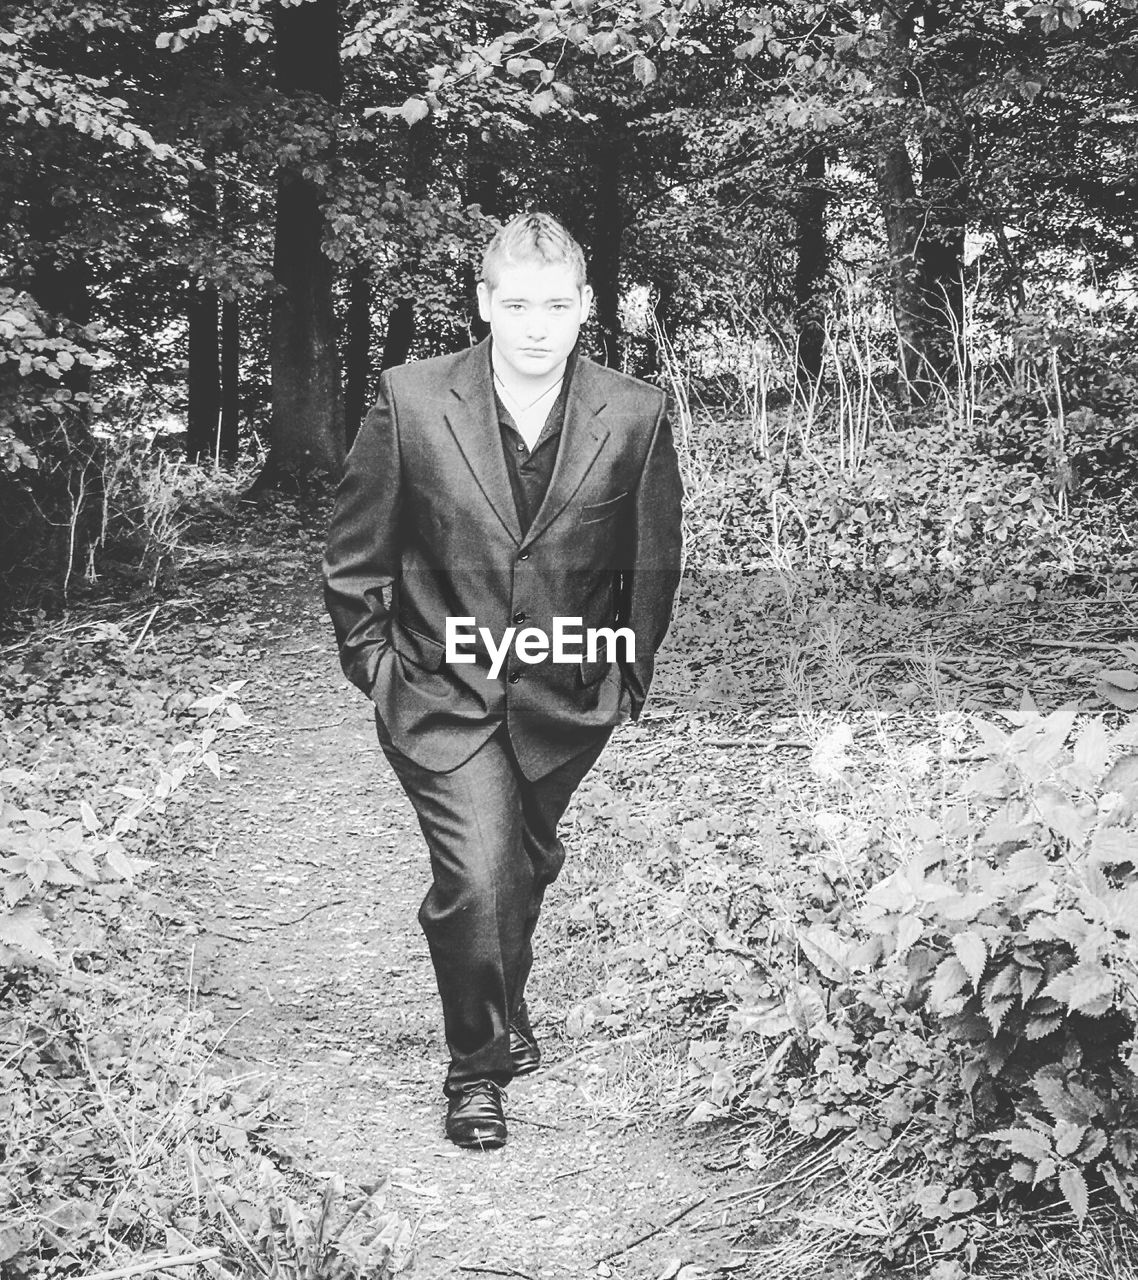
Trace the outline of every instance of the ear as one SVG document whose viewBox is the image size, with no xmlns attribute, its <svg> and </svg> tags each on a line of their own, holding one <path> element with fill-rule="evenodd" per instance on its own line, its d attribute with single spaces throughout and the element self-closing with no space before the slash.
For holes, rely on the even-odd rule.
<svg viewBox="0 0 1138 1280">
<path fill-rule="evenodd" d="M 591 312 L 594 296 L 594 292 L 591 286 L 587 284 L 581 287 L 582 314 L 581 317 L 582 323 L 587 320 Z"/>
<path fill-rule="evenodd" d="M 491 318 L 490 303 L 490 289 L 485 281 L 479 281 L 477 285 L 477 296 L 480 318 L 485 322 L 489 323 Z"/>
</svg>

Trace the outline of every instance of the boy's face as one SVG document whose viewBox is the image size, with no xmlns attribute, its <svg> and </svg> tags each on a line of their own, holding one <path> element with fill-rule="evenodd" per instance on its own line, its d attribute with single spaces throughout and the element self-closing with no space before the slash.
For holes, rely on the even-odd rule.
<svg viewBox="0 0 1138 1280">
<path fill-rule="evenodd" d="M 593 296 L 590 286 L 577 287 L 573 270 L 568 264 L 536 261 L 503 266 L 493 287 L 483 281 L 478 284 L 479 309 L 482 319 L 490 324 L 496 360 L 500 360 L 520 379 L 542 382 L 565 361 L 576 343 L 580 327 L 588 315 Z"/>
</svg>

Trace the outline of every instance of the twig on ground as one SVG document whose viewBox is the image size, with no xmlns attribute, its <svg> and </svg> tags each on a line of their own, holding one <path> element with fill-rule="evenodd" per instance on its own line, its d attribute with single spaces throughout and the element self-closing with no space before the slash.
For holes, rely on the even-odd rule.
<svg viewBox="0 0 1138 1280">
<path fill-rule="evenodd" d="M 583 1059 L 625 1043 L 642 1041 L 649 1038 L 650 1032 L 642 1030 L 634 1033 L 627 1033 L 619 1037 L 589 1045 L 566 1059 L 553 1065 L 552 1069 L 544 1073 L 547 1078 L 564 1079 L 564 1072 L 566 1068 Z"/>
<path fill-rule="evenodd" d="M 297 917 L 279 920 L 272 920 L 265 923 L 251 921 L 247 923 L 247 928 L 268 931 L 277 928 L 299 924 L 316 912 L 344 904 L 350 900 L 346 897 L 341 897 L 327 902 L 318 904 L 310 908 Z M 204 931 L 212 936 L 225 938 L 232 941 L 245 943 L 250 942 L 250 938 L 229 934 L 207 926 Z"/>
<path fill-rule="evenodd" d="M 715 738 L 707 740 L 707 746 L 718 748 L 727 748 L 753 746 L 769 748 L 787 748 L 810 749 L 813 744 L 801 739 L 791 739 L 743 737 L 741 738 Z"/>
<path fill-rule="evenodd" d="M 34 633 L 15 643 L 0 649 L 0 656 L 5 656 L 36 645 L 53 643 L 86 630 L 93 630 L 104 624 L 105 621 L 86 621 L 45 633 Z M 105 623 L 121 630 L 144 616 L 143 611 L 128 616 L 119 622 Z"/>
<path fill-rule="evenodd" d="M 707 1196 L 702 1196 L 680 1211 L 627 1244 L 609 1252 L 596 1260 L 597 1263 L 606 1262 L 623 1255 L 631 1251 L 676 1223 L 707 1201 Z"/>
<path fill-rule="evenodd" d="M 91 1273 L 82 1280 L 124 1280 L 128 1277 L 150 1273 L 158 1269 L 195 1265 L 218 1258 L 221 1251 L 217 1247 L 191 1253 L 169 1256 L 162 1256 L 136 1262 L 119 1268 Z"/>
<path fill-rule="evenodd" d="M 1027 638 L 1024 642 L 1032 647 L 1039 648 L 1053 648 L 1078 651 L 1087 651 L 1117 653 L 1121 647 L 1120 643 L 1107 643 L 1084 641 L 1067 641 L 1051 639 Z"/>
<path fill-rule="evenodd" d="M 562 1126 L 552 1123 L 533 1120 L 515 1114 L 511 1116 L 511 1122 L 521 1124 L 552 1130 L 560 1130 Z"/>
<path fill-rule="evenodd" d="M 822 1172 L 831 1153 L 841 1140 L 836 1138 L 824 1146 L 819 1151 L 809 1152 L 805 1158 L 787 1174 L 770 1182 L 742 1190 L 725 1193 L 715 1197 L 719 1201 L 733 1201 L 744 1200 L 766 1195 L 784 1186 L 805 1180 L 812 1180 Z"/>
<path fill-rule="evenodd" d="M 150 628 L 152 623 L 160 608 L 160 603 L 151 610 L 131 647 L 131 653 L 136 652 Z"/>
<path fill-rule="evenodd" d="M 250 927 L 266 929 L 298 924 L 316 912 L 340 905 L 350 900 L 346 897 L 341 897 L 312 907 L 298 916 L 289 920 L 272 921 L 266 924 L 251 923 Z"/>
<path fill-rule="evenodd" d="M 521 1280 L 534 1280 L 529 1274 L 513 1268 L 505 1269 L 493 1267 L 476 1265 L 459 1265 L 457 1269 L 461 1272 L 487 1274 L 521 1278 Z"/>
</svg>

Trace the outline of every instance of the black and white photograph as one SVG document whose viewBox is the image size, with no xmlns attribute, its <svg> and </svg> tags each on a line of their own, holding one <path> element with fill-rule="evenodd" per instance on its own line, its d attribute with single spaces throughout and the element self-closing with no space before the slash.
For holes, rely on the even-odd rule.
<svg viewBox="0 0 1138 1280">
<path fill-rule="evenodd" d="M 1138 1280 L 1138 0 L 398 0 L 13 0 L 0 20 L 0 1280 Z"/>
</svg>

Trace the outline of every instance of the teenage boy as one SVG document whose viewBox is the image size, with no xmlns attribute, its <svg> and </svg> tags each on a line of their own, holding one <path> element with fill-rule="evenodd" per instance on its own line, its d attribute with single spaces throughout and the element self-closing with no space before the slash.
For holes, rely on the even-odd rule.
<svg viewBox="0 0 1138 1280">
<path fill-rule="evenodd" d="M 449 1051 L 447 1136 L 462 1147 L 491 1148 L 506 1142 L 503 1088 L 514 1075 L 536 1070 L 540 1057 L 523 996 L 532 961 L 531 941 L 544 894 L 565 860 L 556 827 L 573 793 L 604 748 L 614 726 L 641 713 L 680 577 L 682 488 L 663 393 L 578 355 L 578 334 L 593 301 L 581 248 L 551 216 L 533 212 L 513 218 L 485 249 L 477 300 L 491 337 L 466 351 L 390 369 L 350 453 L 336 503 L 324 565 L 325 592 L 345 673 L 374 703 L 380 745 L 416 811 L 430 854 L 433 882 L 418 913 L 434 963 Z"/>
</svg>

